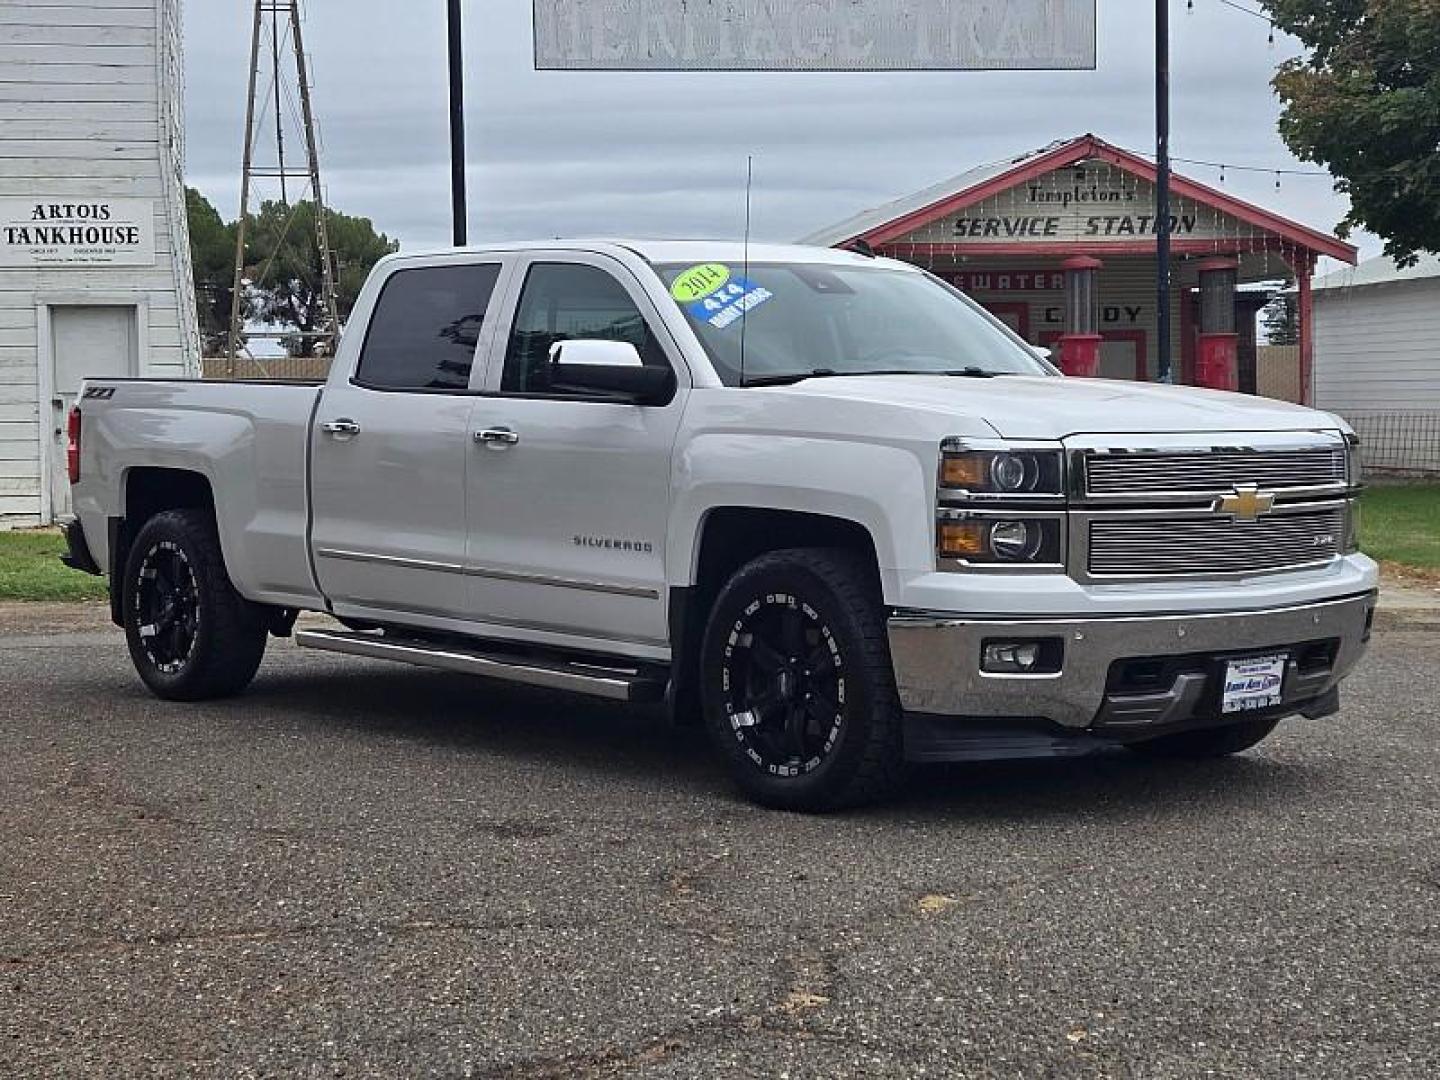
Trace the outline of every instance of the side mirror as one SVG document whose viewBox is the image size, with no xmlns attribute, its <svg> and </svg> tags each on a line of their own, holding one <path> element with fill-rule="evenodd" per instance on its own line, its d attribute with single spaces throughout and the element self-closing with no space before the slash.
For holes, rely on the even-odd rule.
<svg viewBox="0 0 1440 1080">
<path fill-rule="evenodd" d="M 591 339 L 571 339 L 554 343 L 549 350 L 551 388 L 564 391 L 614 396 L 641 405 L 664 404 L 673 394 L 675 379 L 669 368 L 645 365 L 637 348 L 629 342 Z"/>
<path fill-rule="evenodd" d="M 1043 346 L 1031 345 L 1030 348 L 1033 354 L 1042 360 L 1049 362 L 1053 362 L 1053 349 Z"/>
</svg>

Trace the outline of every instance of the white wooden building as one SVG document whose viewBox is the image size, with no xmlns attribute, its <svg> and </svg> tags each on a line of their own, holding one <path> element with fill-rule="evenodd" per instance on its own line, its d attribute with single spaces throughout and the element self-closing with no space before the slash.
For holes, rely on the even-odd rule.
<svg viewBox="0 0 1440 1080">
<path fill-rule="evenodd" d="M 65 417 L 83 377 L 95 375 L 199 375 L 199 350 L 184 203 L 180 0 L 0 0 L 0 526 L 35 524 L 63 517 L 70 511 L 64 449 Z"/>
<path fill-rule="evenodd" d="M 1429 255 L 1414 266 L 1400 270 L 1390 258 L 1378 257 L 1320 278 L 1314 283 L 1315 366 L 1314 387 L 1316 406 L 1345 416 L 1360 433 L 1368 462 L 1377 467 L 1407 471 L 1440 472 L 1440 256 Z"/>
</svg>

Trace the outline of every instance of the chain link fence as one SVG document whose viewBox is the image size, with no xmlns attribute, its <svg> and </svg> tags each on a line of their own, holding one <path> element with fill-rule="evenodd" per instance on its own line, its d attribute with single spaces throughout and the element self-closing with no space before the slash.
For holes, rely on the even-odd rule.
<svg viewBox="0 0 1440 1080">
<path fill-rule="evenodd" d="M 1440 410 L 1392 410 L 1362 411 L 1338 410 L 1360 436 L 1363 465 L 1368 473 L 1440 477 Z"/>
</svg>

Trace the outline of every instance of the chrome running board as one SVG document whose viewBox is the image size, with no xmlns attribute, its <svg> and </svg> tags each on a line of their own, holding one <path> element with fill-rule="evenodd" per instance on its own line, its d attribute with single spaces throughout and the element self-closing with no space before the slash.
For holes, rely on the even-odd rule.
<svg viewBox="0 0 1440 1080">
<path fill-rule="evenodd" d="M 642 668 L 553 659 L 508 656 L 499 652 L 489 652 L 459 643 L 437 643 L 411 638 L 398 638 L 377 633 L 306 629 L 294 633 L 295 644 L 301 647 L 471 674 L 532 686 L 560 690 L 625 702 L 653 702 L 663 700 L 667 681 L 660 673 Z"/>
</svg>

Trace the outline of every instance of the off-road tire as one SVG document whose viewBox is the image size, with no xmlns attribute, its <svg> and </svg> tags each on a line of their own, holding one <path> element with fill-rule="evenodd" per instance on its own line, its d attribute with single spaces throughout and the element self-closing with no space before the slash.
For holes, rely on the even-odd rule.
<svg viewBox="0 0 1440 1080">
<path fill-rule="evenodd" d="M 1259 744 L 1273 732 L 1279 723 L 1279 718 L 1255 718 L 1248 720 L 1217 727 L 1187 731 L 1126 745 L 1134 752 L 1149 756 L 1196 760 L 1222 757 L 1241 753 Z"/>
<path fill-rule="evenodd" d="M 893 792 L 904 773 L 902 712 L 893 675 L 885 617 L 877 576 L 865 559 L 844 549 L 807 548 L 783 550 L 761 556 L 739 569 L 721 591 L 711 611 L 700 652 L 700 692 L 707 730 L 739 786 L 750 798 L 766 806 L 792 811 L 821 812 L 882 800 Z M 819 720 L 803 720 L 805 725 L 822 729 L 810 738 L 828 738 L 816 764 L 805 763 L 803 775 L 779 775 L 753 758 L 745 741 L 748 731 L 732 722 L 737 682 L 739 665 L 751 663 L 747 655 L 751 647 L 737 644 L 756 604 L 770 607 L 770 618 L 787 619 L 787 608 L 802 610 L 802 641 L 814 640 L 824 668 L 834 673 L 835 708 Z M 817 671 L 814 688 L 822 690 L 821 676 Z"/>
<path fill-rule="evenodd" d="M 157 514 L 142 526 L 129 550 L 121 582 L 124 625 L 131 658 L 141 678 L 155 695 L 168 700 L 195 701 L 225 697 L 239 693 L 251 682 L 262 660 L 268 635 L 266 609 L 240 596 L 229 579 L 212 516 L 201 510 L 172 510 Z M 178 590 L 192 595 L 184 603 L 193 610 L 193 629 L 182 655 L 158 654 L 170 661 L 163 664 L 156 657 L 155 630 L 164 620 L 144 611 L 155 603 L 143 582 L 155 579 L 157 560 L 182 568 L 177 576 L 185 579 Z"/>
</svg>

